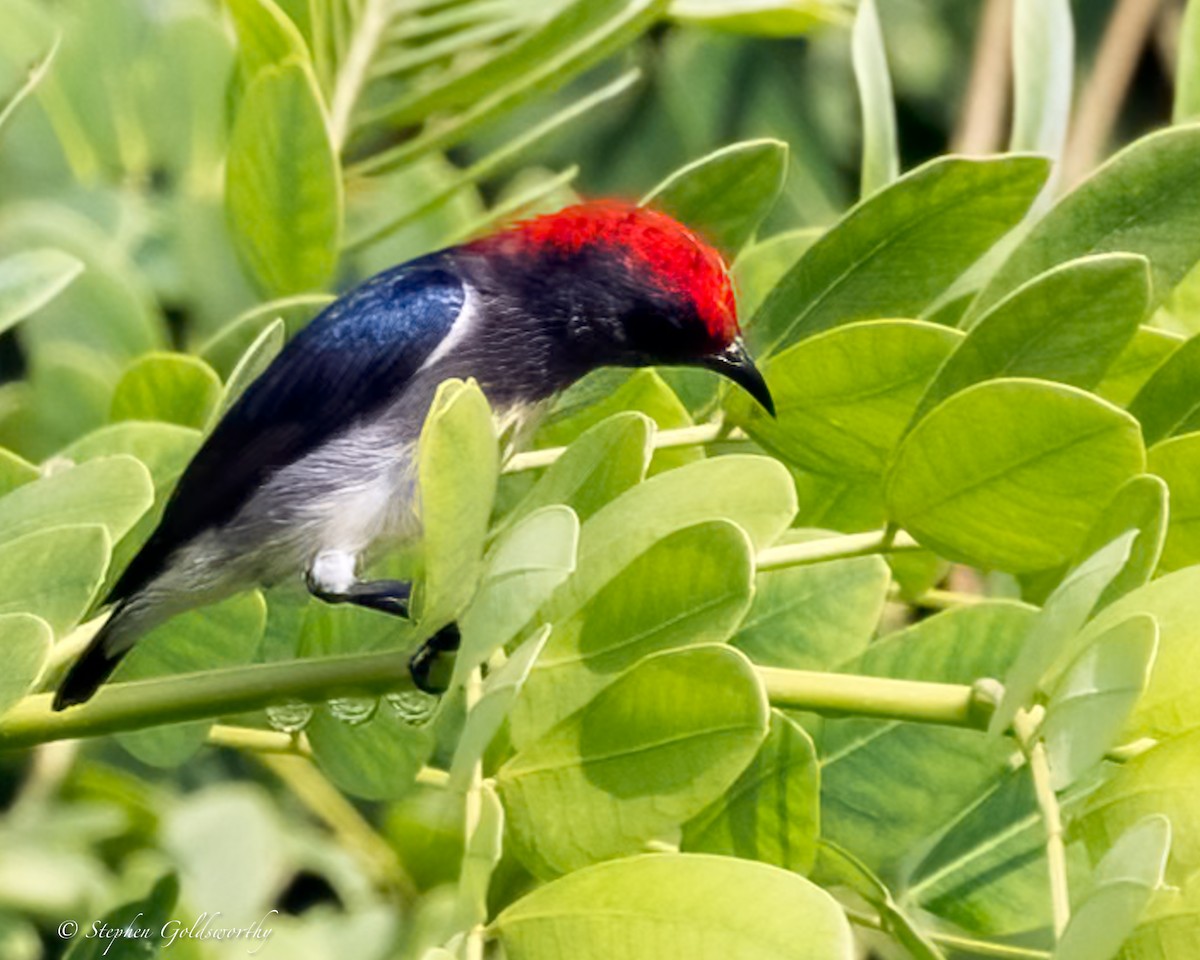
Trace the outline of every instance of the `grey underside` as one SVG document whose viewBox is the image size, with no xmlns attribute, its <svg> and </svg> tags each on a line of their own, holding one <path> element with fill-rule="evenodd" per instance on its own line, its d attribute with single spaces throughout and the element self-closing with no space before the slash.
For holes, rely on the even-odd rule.
<svg viewBox="0 0 1200 960">
<path fill-rule="evenodd" d="M 356 560 L 372 550 L 415 538 L 420 529 L 416 500 L 416 444 L 439 382 L 447 377 L 470 375 L 460 362 L 444 361 L 419 370 L 396 400 L 370 420 L 352 426 L 296 462 L 280 469 L 223 526 L 206 531 L 174 552 L 164 570 L 123 606 L 118 633 L 110 638 L 110 650 L 121 649 L 153 626 L 183 611 L 259 585 L 267 586 L 310 572 L 318 555 L 343 555 L 352 574 Z M 344 584 L 326 583 L 334 591 Z"/>
</svg>

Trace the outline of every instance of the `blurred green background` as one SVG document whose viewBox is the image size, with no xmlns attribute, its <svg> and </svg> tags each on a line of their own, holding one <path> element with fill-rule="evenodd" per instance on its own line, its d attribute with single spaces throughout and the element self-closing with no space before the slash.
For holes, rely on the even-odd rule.
<svg viewBox="0 0 1200 960">
<path fill-rule="evenodd" d="M 221 5 L 200 0 L 0 0 L 0 97 L 14 92 L 60 36 L 47 83 L 0 128 L 0 256 L 33 247 L 56 247 L 82 260 L 87 270 L 31 322 L 0 336 L 0 445 L 38 463 L 113 418 L 113 394 L 133 358 L 155 349 L 198 350 L 223 377 L 241 352 L 220 340 L 263 300 L 237 255 L 226 219 L 223 164 L 231 106 L 239 93 L 234 32 Z M 141 764 L 111 742 L 52 744 L 22 757 L 0 754 L 0 958 L 56 957 L 65 949 L 54 928 L 66 916 L 82 921 L 138 893 L 169 864 L 188 876 L 187 899 L 235 925 L 281 910 L 265 957 L 414 956 L 441 938 L 461 849 L 460 819 L 423 786 L 397 803 L 353 805 L 300 763 L 210 748 L 168 773 Z M 383 239 L 357 246 L 340 258 L 331 289 L 471 233 L 512 200 L 522 210 L 553 208 L 577 194 L 639 197 L 677 167 L 735 140 L 774 136 L 790 145 L 787 185 L 758 238 L 830 223 L 859 196 L 860 121 L 850 59 L 848 5 L 794 3 L 794 12 L 705 25 L 690 14 L 707 4 L 696 0 L 621 52 L 559 88 L 498 117 L 464 141 L 384 176 L 346 180 L 346 223 L 349 237 L 422 197 L 444 195 L 443 201 Z M 961 146 L 978 153 L 1004 148 L 1008 105 L 986 100 L 1008 80 L 985 72 L 990 57 L 1005 65 L 1006 32 L 986 26 L 1004 4 L 953 0 L 878 0 L 896 98 L 903 168 Z M 1182 3 L 1162 3 L 1112 104 L 1116 119 L 1104 133 L 1104 152 L 1170 120 L 1173 60 Z M 548 18 L 555 4 L 498 0 L 465 24 L 422 22 L 457 5 L 424 3 L 413 15 L 426 26 L 398 39 L 394 56 L 417 62 L 431 47 L 469 28 L 501 40 L 516 24 Z M 460 174 L 634 64 L 643 74 L 629 90 L 455 190 Z M 1077 89 L 1086 89 L 1114 4 L 1103 0 L 1075 2 Z M 367 157 L 408 135 L 403 124 L 382 124 L 348 140 L 346 157 Z M 172 957 L 244 956 L 244 948 L 179 943 Z M 298 325 L 324 298 L 300 295 L 276 310 Z M 303 24 L 308 0 L 280 4 Z M 522 878 L 502 875 L 495 895 Z"/>
</svg>

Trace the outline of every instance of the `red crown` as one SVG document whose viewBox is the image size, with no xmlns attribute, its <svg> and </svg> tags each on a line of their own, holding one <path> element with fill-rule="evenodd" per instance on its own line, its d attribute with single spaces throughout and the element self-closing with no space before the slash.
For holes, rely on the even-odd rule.
<svg viewBox="0 0 1200 960">
<path fill-rule="evenodd" d="M 625 255 L 648 280 L 672 295 L 685 297 L 691 300 L 714 342 L 725 346 L 739 334 L 734 292 L 729 273 L 720 254 L 683 225 L 663 212 L 619 201 L 601 200 L 586 202 L 512 225 L 495 239 L 514 240 L 533 249 L 552 248 L 568 254 L 592 245 L 604 245 Z"/>
</svg>

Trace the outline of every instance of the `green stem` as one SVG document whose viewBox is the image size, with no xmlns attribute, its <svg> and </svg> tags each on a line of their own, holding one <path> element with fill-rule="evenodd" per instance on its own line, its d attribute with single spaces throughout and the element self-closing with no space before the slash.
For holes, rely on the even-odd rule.
<svg viewBox="0 0 1200 960">
<path fill-rule="evenodd" d="M 928 930 L 923 930 L 924 935 L 932 942 L 955 950 L 987 957 L 1006 958 L 1010 960 L 1050 960 L 1052 955 L 1048 951 L 986 941 Z M 847 918 L 856 925 L 871 929 L 883 931 L 885 927 L 879 918 L 863 912 L 845 908 Z"/>
<path fill-rule="evenodd" d="M 59 712 L 50 710 L 51 695 L 39 694 L 22 699 L 0 719 L 0 748 L 21 747 L 43 742 L 83 736 L 94 736 L 157 725 L 212 718 L 260 709 L 288 699 L 319 701 L 347 693 L 379 694 L 394 690 L 414 690 L 408 668 L 409 651 L 393 651 L 223 668 L 171 677 L 105 685 L 88 703 Z"/>
<path fill-rule="evenodd" d="M 1046 855 L 1055 939 L 1060 941 L 1070 919 L 1070 902 L 1066 854 L 1061 813 L 1058 798 L 1053 788 L 1045 743 L 1038 736 L 1039 718 L 1032 712 L 1022 710 L 1014 719 L 1014 730 L 1026 753 L 1038 805 L 1046 832 Z"/>
<path fill-rule="evenodd" d="M 0 719 L 0 749 L 12 749 L 55 740 L 94 736 L 167 724 L 220 717 L 260 709 L 287 699 L 318 701 L 349 693 L 374 694 L 412 688 L 407 651 L 390 651 L 224 668 L 166 678 L 111 684 L 102 688 L 91 701 L 61 712 L 51 711 L 49 693 L 26 696 Z M 774 706 L 825 713 L 858 715 L 984 729 L 995 702 L 984 682 L 968 686 L 762 667 L 757 669 Z"/>
<path fill-rule="evenodd" d="M 995 695 L 982 680 L 973 686 L 766 667 L 756 667 L 772 706 L 835 715 L 842 714 L 979 729 L 985 729 L 995 706 Z"/>
<path fill-rule="evenodd" d="M 755 568 L 760 572 L 788 567 L 825 562 L 830 560 L 884 553 L 906 552 L 921 549 L 920 545 L 907 533 L 900 531 L 893 534 L 873 532 L 843 535 L 804 542 L 768 547 L 758 554 Z"/>
<path fill-rule="evenodd" d="M 708 444 L 722 438 L 724 426 L 721 422 L 715 422 L 655 432 L 652 442 L 653 450 L 659 450 Z M 548 467 L 562 456 L 567 448 L 559 446 L 519 452 L 510 457 L 504 465 L 504 473 L 520 472 Z"/>
</svg>

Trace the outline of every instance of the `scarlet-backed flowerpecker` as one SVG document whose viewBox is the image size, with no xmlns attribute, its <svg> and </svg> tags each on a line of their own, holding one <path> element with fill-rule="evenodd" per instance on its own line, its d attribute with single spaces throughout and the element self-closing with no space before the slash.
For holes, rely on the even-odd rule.
<svg viewBox="0 0 1200 960">
<path fill-rule="evenodd" d="M 431 254 L 382 272 L 341 296 L 300 332 L 225 414 L 185 470 L 155 531 L 109 593 L 112 614 L 57 690 L 55 710 L 87 700 L 142 634 L 184 610 L 219 600 L 242 590 L 303 574 L 312 593 L 327 602 L 347 602 L 399 616 L 408 616 L 409 582 L 359 580 L 357 566 L 368 548 L 418 536 L 414 462 L 416 443 L 439 382 L 449 378 L 475 378 L 497 414 L 532 409 L 599 366 L 688 365 L 706 367 L 731 378 L 771 411 L 770 391 L 741 343 L 730 276 L 719 254 L 663 212 L 602 200 L 525 221 L 482 239 Z M 435 651 L 454 647 L 445 630 L 413 656 L 414 680 L 423 685 Z"/>
</svg>

